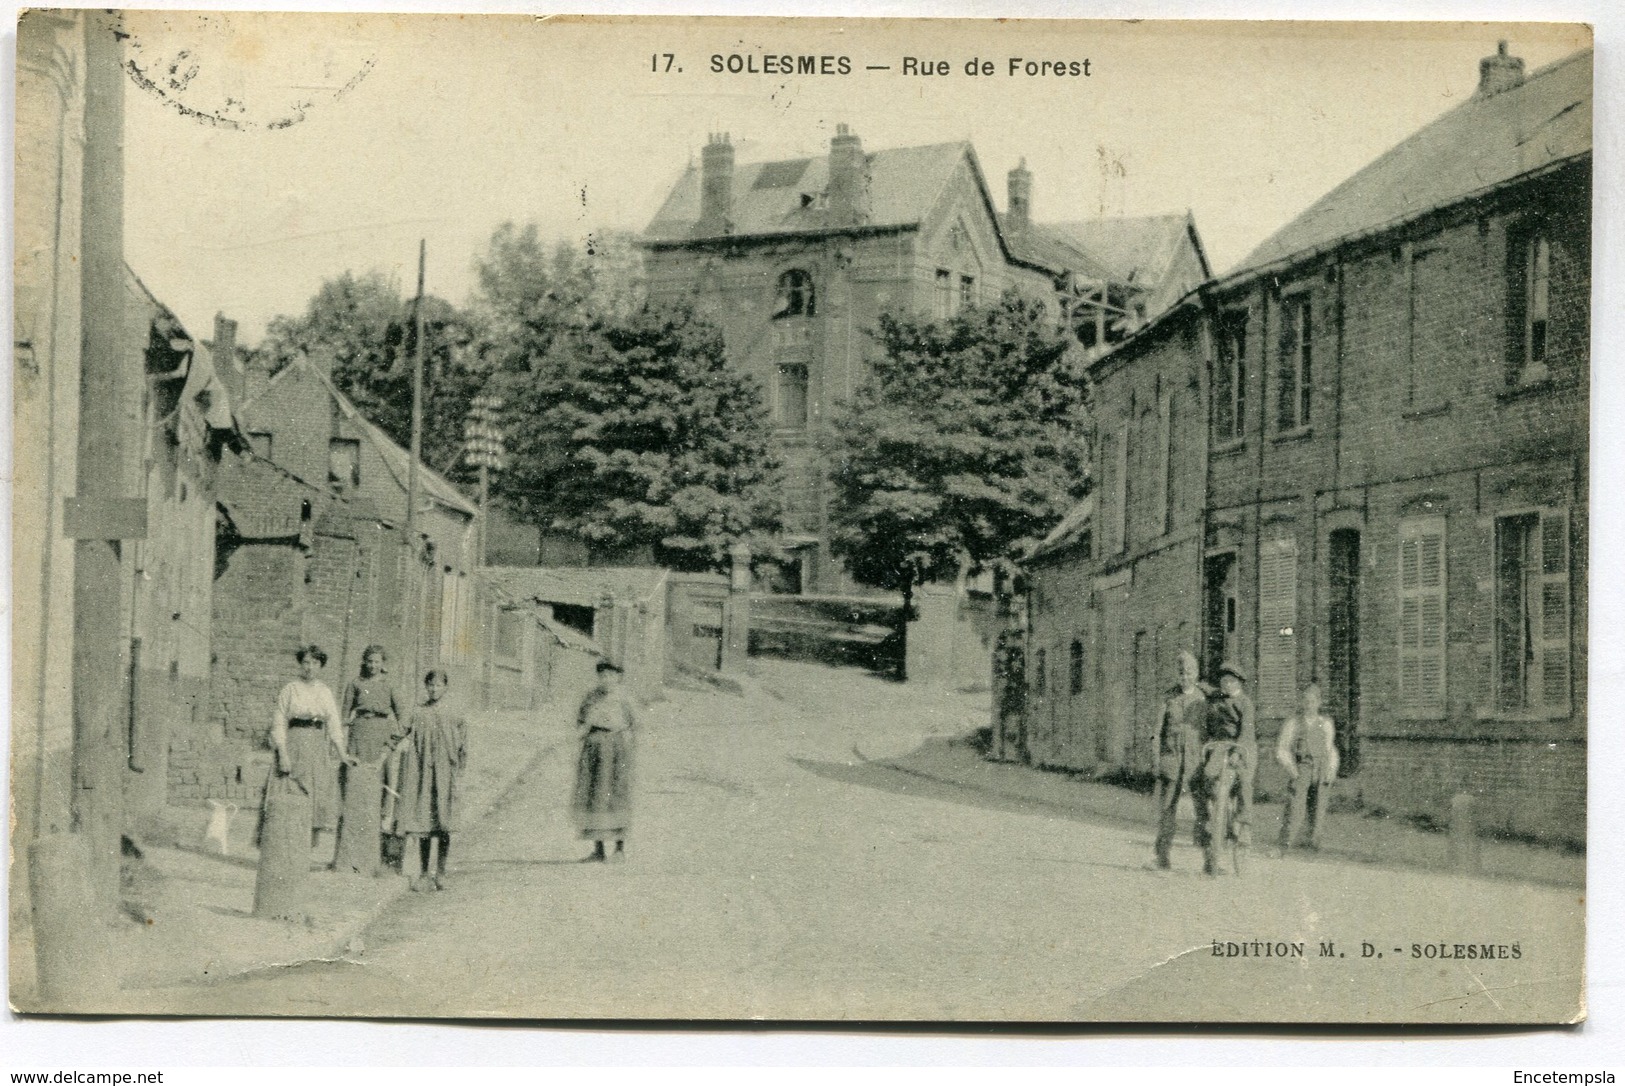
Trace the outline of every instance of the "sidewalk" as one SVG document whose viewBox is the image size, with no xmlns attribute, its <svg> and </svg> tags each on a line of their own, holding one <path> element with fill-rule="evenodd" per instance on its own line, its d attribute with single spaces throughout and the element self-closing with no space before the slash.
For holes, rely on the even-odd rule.
<svg viewBox="0 0 1625 1086">
<path fill-rule="evenodd" d="M 867 760 L 912 775 L 1069 817 L 1112 820 L 1144 829 L 1148 862 L 1155 819 L 1152 797 L 1116 786 L 1082 779 L 1075 775 L 986 760 L 964 737 L 949 738 L 930 736 L 906 754 L 860 748 L 857 753 Z M 1449 870 L 1448 835 L 1423 831 L 1403 821 L 1354 813 L 1331 813 L 1322 828 L 1319 858 L 1420 868 L 1437 871 Z M 1585 855 L 1485 837 L 1481 839 L 1481 876 L 1583 888 L 1585 881 Z M 1269 856 L 1282 817 L 1280 803 L 1261 803 L 1255 806 L 1254 851 Z M 1190 842 L 1192 821 L 1188 802 L 1183 800 L 1178 841 Z"/>
<path fill-rule="evenodd" d="M 405 879 L 395 875 L 370 879 L 323 870 L 311 873 L 308 911 L 304 924 L 255 918 L 252 914 L 258 856 L 252 844 L 257 810 L 239 810 L 231 825 L 230 855 L 221 855 L 203 843 L 209 812 L 174 807 L 166 812 L 166 836 L 179 847 L 145 846 L 142 859 L 125 866 L 123 913 L 113 932 L 117 990 L 130 992 L 356 955 L 362 951 L 361 932 L 408 888 Z M 534 711 L 473 713 L 468 716 L 468 768 L 463 778 L 465 828 L 474 829 L 537 762 L 569 739 L 567 712 L 556 706 Z M 16 977 L 13 994 L 19 1009 L 29 1009 L 34 977 Z M 111 992 L 104 1011 L 140 1011 Z M 32 965 L 32 947 L 12 958 Z"/>
</svg>

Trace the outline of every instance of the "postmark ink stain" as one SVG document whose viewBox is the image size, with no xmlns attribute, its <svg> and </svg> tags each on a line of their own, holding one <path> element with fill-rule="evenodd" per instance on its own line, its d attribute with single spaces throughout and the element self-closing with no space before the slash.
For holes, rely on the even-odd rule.
<svg viewBox="0 0 1625 1086">
<path fill-rule="evenodd" d="M 305 120 L 315 110 L 344 98 L 369 75 L 379 60 L 375 55 L 345 57 L 340 49 L 298 52 L 291 72 L 268 45 L 250 13 L 197 14 L 189 17 L 180 13 L 138 13 L 139 25 L 131 25 L 128 16 L 113 32 L 124 44 L 126 72 L 132 82 L 172 111 L 201 124 L 236 131 L 281 131 Z M 339 83 L 347 68 L 352 74 Z"/>
</svg>

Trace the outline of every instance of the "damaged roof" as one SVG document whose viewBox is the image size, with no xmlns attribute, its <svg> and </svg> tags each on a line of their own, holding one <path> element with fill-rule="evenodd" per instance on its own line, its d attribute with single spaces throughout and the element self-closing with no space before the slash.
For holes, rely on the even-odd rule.
<svg viewBox="0 0 1625 1086">
<path fill-rule="evenodd" d="M 619 601 L 634 602 L 650 599 L 663 590 L 667 575 L 665 570 L 651 567 L 490 567 L 484 572 L 491 583 L 510 598 L 576 606 L 595 607 L 607 598 Z"/>
<path fill-rule="evenodd" d="M 1162 284 L 1176 255 L 1188 236 L 1201 252 L 1190 212 L 1158 215 L 1118 217 L 1050 224 L 1044 228 L 1087 252 L 1100 266 L 1103 276 L 1136 287 L 1154 289 Z M 1205 253 L 1201 258 L 1205 268 Z"/>
</svg>

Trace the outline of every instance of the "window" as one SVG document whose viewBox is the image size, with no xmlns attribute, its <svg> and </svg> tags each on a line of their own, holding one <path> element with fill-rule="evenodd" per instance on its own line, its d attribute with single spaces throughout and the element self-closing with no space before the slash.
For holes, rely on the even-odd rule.
<svg viewBox="0 0 1625 1086">
<path fill-rule="evenodd" d="M 1176 461 L 1174 455 L 1174 394 L 1169 390 L 1160 397 L 1158 417 L 1160 430 L 1158 444 L 1159 458 L 1156 477 L 1156 495 L 1154 502 L 1156 521 L 1155 535 L 1165 534 L 1172 529 L 1173 515 L 1173 473 Z"/>
<path fill-rule="evenodd" d="M 1546 510 L 1498 517 L 1495 522 L 1494 555 L 1494 704 L 1499 711 L 1568 715 L 1570 703 L 1570 600 L 1568 517 L 1565 510 Z"/>
<path fill-rule="evenodd" d="M 1222 313 L 1219 323 L 1219 348 L 1214 377 L 1214 398 L 1215 442 L 1221 444 L 1241 439 L 1245 431 L 1246 417 L 1246 357 L 1248 316 L 1245 310 Z"/>
<path fill-rule="evenodd" d="M 1312 326 L 1311 296 L 1306 292 L 1284 298 L 1281 307 L 1281 328 L 1278 389 L 1278 408 L 1277 429 L 1284 432 L 1307 426 L 1310 421 L 1311 390 Z"/>
<path fill-rule="evenodd" d="M 1078 695 L 1082 693 L 1084 677 L 1084 651 L 1082 641 L 1075 638 L 1070 644 L 1069 669 L 1069 690 L 1071 695 Z"/>
<path fill-rule="evenodd" d="M 359 486 L 359 441 L 355 439 L 334 438 L 329 441 L 329 465 L 328 478 L 329 484 L 341 490 L 349 490 Z"/>
<path fill-rule="evenodd" d="M 958 304 L 960 310 L 972 308 L 976 305 L 975 279 L 971 276 L 962 275 L 959 279 L 959 293 Z"/>
<path fill-rule="evenodd" d="M 1103 501 L 1104 506 L 1102 524 L 1104 554 L 1122 553 L 1126 545 L 1126 517 L 1128 458 L 1128 426 L 1124 423 L 1105 436 L 1102 449 Z"/>
<path fill-rule="evenodd" d="M 945 269 L 937 269 L 935 279 L 935 311 L 937 319 L 946 319 L 954 315 L 955 296 L 954 291 L 953 274 Z"/>
<path fill-rule="evenodd" d="M 1261 711 L 1272 718 L 1292 715 L 1297 700 L 1296 681 L 1297 648 L 1295 639 L 1297 562 L 1298 558 L 1295 540 L 1278 539 L 1261 543 L 1259 558 L 1258 698 Z"/>
<path fill-rule="evenodd" d="M 1441 516 L 1401 521 L 1400 529 L 1399 582 L 1399 700 L 1401 716 L 1413 719 L 1440 719 L 1446 715 L 1446 566 L 1445 521 Z"/>
<path fill-rule="evenodd" d="M 1035 658 L 1035 692 L 1042 697 L 1047 691 L 1046 651 L 1041 648 L 1036 651 Z"/>
<path fill-rule="evenodd" d="M 273 438 L 271 432 L 261 431 L 251 431 L 248 435 L 251 450 L 254 456 L 266 460 L 272 460 Z"/>
<path fill-rule="evenodd" d="M 800 429 L 808 426 L 809 410 L 809 375 L 807 365 L 799 363 L 786 363 L 777 365 L 774 405 L 775 422 L 780 426 Z"/>
<path fill-rule="evenodd" d="M 1514 264 L 1515 281 L 1512 289 L 1512 310 L 1515 316 L 1512 354 L 1516 383 L 1525 384 L 1543 380 L 1548 374 L 1547 362 L 1549 341 L 1551 266 L 1551 248 L 1549 236 L 1544 229 L 1536 228 L 1515 237 Z"/>
<path fill-rule="evenodd" d="M 813 281 L 809 273 L 798 268 L 782 273 L 778 281 L 773 314 L 774 319 L 797 317 L 811 317 L 816 315 L 816 299 Z"/>
</svg>

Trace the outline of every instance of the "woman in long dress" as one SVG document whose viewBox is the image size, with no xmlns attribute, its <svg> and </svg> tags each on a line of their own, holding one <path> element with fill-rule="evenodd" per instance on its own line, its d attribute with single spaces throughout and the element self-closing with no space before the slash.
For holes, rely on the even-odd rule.
<svg viewBox="0 0 1625 1086">
<path fill-rule="evenodd" d="M 284 686 L 278 697 L 272 721 L 270 738 L 276 756 L 276 774 L 290 779 L 310 797 L 312 808 L 312 848 L 321 854 L 325 846 L 324 835 L 330 839 L 339 821 L 338 766 L 347 759 L 346 728 L 331 689 L 317 677 L 328 660 L 324 650 L 313 644 L 300 647 L 295 654 L 300 677 Z"/>
<path fill-rule="evenodd" d="M 426 701 L 412 712 L 405 737 L 392 832 L 404 837 L 403 872 L 412 873 L 412 891 L 445 890 L 450 836 L 458 821 L 458 777 L 466 764 L 466 727 L 462 718 L 448 712 L 442 702 L 449 682 L 445 672 L 436 668 L 425 676 Z M 433 847 L 439 848 L 431 873 L 430 854 Z"/>
<path fill-rule="evenodd" d="M 621 669 L 603 659 L 597 666 L 598 684 L 584 699 L 578 711 L 577 728 L 580 746 L 571 811 L 582 838 L 594 841 L 594 851 L 586 860 L 619 862 L 625 860 L 625 840 L 631 825 L 632 790 L 635 744 L 635 716 L 621 689 Z M 607 852 L 606 842 L 614 841 L 613 853 Z"/>
<path fill-rule="evenodd" d="M 340 852 L 356 860 L 347 843 L 351 834 L 359 832 L 366 841 L 378 832 L 383 805 L 384 788 L 394 789 L 395 781 L 388 777 L 390 758 L 405 732 L 405 714 L 387 675 L 387 649 L 375 643 L 364 650 L 358 676 L 346 685 L 341 706 L 348 733 L 348 753 L 355 763 L 346 769 L 343 778 L 343 815 L 350 819 L 366 818 L 371 825 L 361 827 L 345 824 L 340 832 Z M 400 854 L 399 842 L 392 835 L 370 862 L 378 875 L 383 872 L 382 862 Z M 361 788 L 369 794 L 361 796 L 351 794 Z"/>
</svg>

